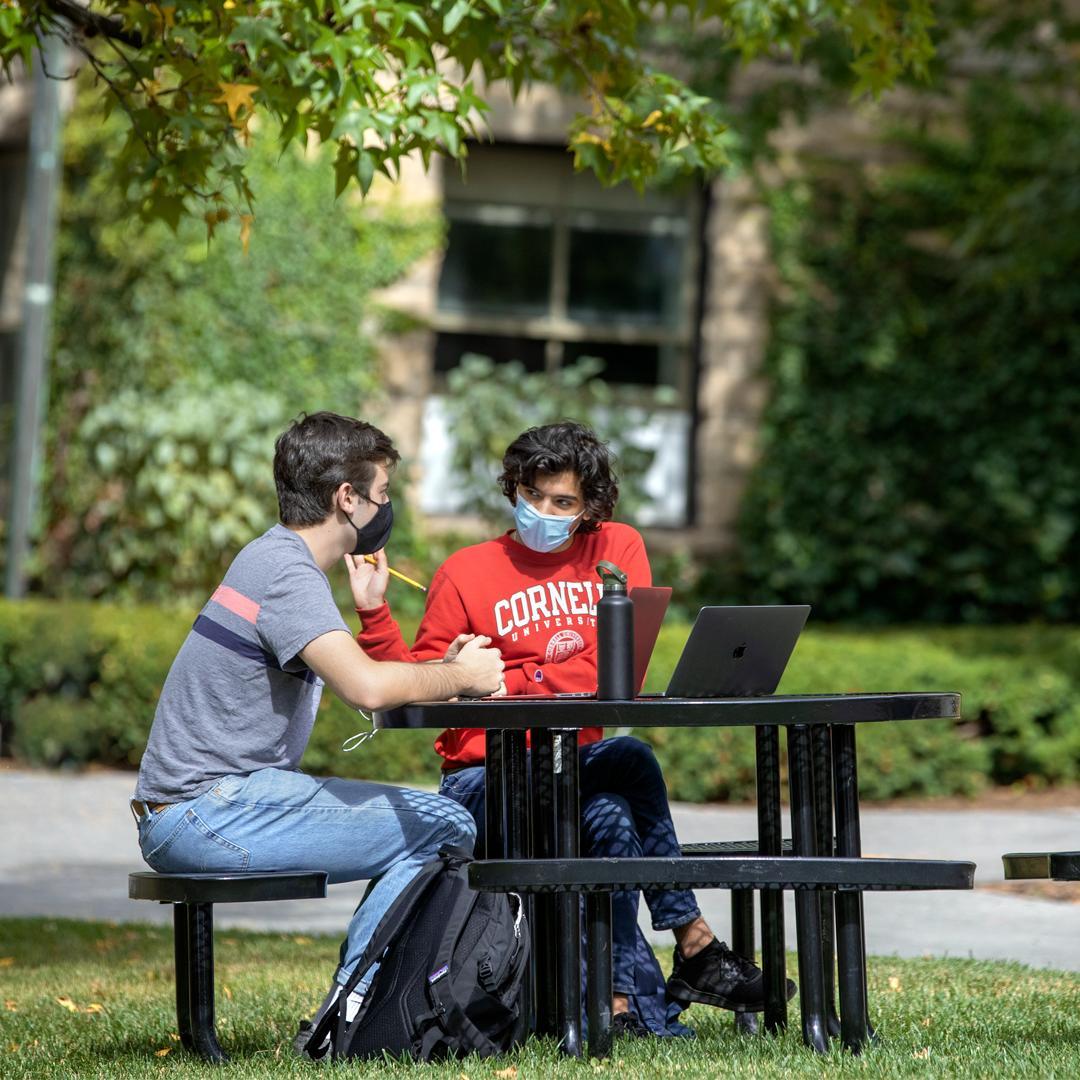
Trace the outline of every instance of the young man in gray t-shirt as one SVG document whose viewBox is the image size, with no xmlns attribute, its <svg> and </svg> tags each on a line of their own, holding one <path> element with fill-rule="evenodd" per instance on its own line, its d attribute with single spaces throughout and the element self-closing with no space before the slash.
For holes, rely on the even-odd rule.
<svg viewBox="0 0 1080 1080">
<path fill-rule="evenodd" d="M 363 554 L 382 551 L 393 523 L 388 477 L 399 457 L 388 437 L 367 423 L 325 412 L 302 417 L 276 440 L 274 466 L 281 522 L 245 546 L 199 615 L 172 665 L 159 700 L 132 803 L 144 860 L 159 873 L 325 869 L 331 882 L 373 879 L 373 888 L 350 922 L 327 1008 L 353 969 L 383 913 L 424 863 L 446 844 L 472 849 L 476 829 L 470 815 L 457 803 L 438 795 L 362 781 L 312 778 L 297 770 L 326 684 L 347 704 L 358 709 L 385 709 L 410 701 L 487 694 L 499 689 L 504 662 L 485 636 L 455 641 L 442 664 L 380 663 L 369 658 L 357 644 L 334 604 L 326 572 L 344 558 L 355 568 Z"/>
</svg>

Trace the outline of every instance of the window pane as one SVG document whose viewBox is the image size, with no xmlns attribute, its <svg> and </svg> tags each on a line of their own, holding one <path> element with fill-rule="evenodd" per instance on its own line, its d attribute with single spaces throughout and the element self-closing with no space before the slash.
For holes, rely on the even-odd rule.
<svg viewBox="0 0 1080 1080">
<path fill-rule="evenodd" d="M 618 320 L 642 324 L 673 327 L 678 325 L 683 239 L 672 234 L 573 228 L 570 234 L 570 270 L 568 312 L 571 318 L 591 322 Z"/>
<path fill-rule="evenodd" d="M 569 364 L 582 356 L 596 357 L 606 362 L 600 377 L 610 383 L 653 386 L 660 382 L 660 348 L 655 345 L 636 345 L 596 342 L 567 342 L 564 348 L 564 363 Z"/>
<path fill-rule="evenodd" d="M 450 220 L 447 250 L 439 282 L 439 305 L 443 310 L 540 315 L 548 312 L 552 235 L 550 226 L 527 224 L 485 224 L 474 221 Z"/>
<path fill-rule="evenodd" d="M 446 372 L 457 366 L 462 356 L 468 353 L 473 353 L 488 357 L 497 362 L 518 361 L 530 372 L 543 371 L 545 367 L 545 342 L 538 340 L 519 337 L 473 334 L 438 333 L 436 341 L 435 356 L 435 371 Z"/>
</svg>

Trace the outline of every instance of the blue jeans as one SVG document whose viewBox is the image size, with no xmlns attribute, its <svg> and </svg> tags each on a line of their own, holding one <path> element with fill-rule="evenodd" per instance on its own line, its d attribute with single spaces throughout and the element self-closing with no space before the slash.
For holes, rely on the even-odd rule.
<svg viewBox="0 0 1080 1080">
<path fill-rule="evenodd" d="M 172 805 L 139 820 L 139 842 L 144 859 L 155 871 L 169 873 L 292 870 L 326 870 L 332 883 L 372 879 L 372 887 L 350 921 L 336 979 L 346 982 L 388 906 L 442 846 L 453 845 L 472 851 L 475 835 L 473 820 L 457 803 L 438 795 L 363 781 L 312 777 L 297 771 L 263 769 L 250 774 L 224 776 L 199 797 Z"/>
<path fill-rule="evenodd" d="M 633 737 L 613 737 L 580 748 L 581 854 L 592 857 L 678 857 L 681 853 L 670 814 L 666 786 L 652 748 Z M 632 994 L 637 991 L 633 958 L 637 929 L 638 892 L 614 892 L 612 900 L 613 987 L 616 993 Z M 475 818 L 481 852 L 484 826 L 484 767 L 474 766 L 444 774 L 439 791 L 464 805 Z M 692 891 L 645 890 L 645 897 L 654 929 L 663 930 L 685 925 L 701 914 Z"/>
</svg>

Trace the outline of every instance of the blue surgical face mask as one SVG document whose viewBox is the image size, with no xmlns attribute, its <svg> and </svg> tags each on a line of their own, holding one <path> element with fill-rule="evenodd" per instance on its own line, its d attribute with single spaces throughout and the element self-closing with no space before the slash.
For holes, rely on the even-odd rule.
<svg viewBox="0 0 1080 1080">
<path fill-rule="evenodd" d="M 549 553 L 567 542 L 584 511 L 573 517 L 541 514 L 525 499 L 519 496 L 514 507 L 514 518 L 518 537 L 525 546 L 539 553 Z"/>
</svg>

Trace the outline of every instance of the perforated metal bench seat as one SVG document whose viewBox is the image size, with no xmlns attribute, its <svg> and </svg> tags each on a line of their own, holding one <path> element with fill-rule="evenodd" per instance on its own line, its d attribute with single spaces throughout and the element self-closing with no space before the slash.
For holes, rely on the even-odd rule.
<svg viewBox="0 0 1080 1080">
<path fill-rule="evenodd" d="M 1080 850 L 1069 852 L 1043 852 L 1009 853 L 1003 855 L 1004 876 L 1007 880 L 1042 879 L 1062 881 L 1080 881 Z"/>
<path fill-rule="evenodd" d="M 683 856 L 740 854 L 758 854 L 760 850 L 760 841 L 756 840 L 737 840 L 691 843 L 679 845 Z M 789 838 L 782 840 L 782 853 L 786 855 L 793 852 L 793 841 Z"/>
<path fill-rule="evenodd" d="M 306 870 L 297 872 L 168 874 L 137 872 L 128 875 L 128 895 L 132 899 L 174 904 L 174 941 L 178 1030 L 183 1046 L 209 1061 L 219 1063 L 229 1060 L 218 1042 L 215 1027 L 213 952 L 213 904 L 218 903 L 241 903 L 326 897 L 327 872 Z"/>
<path fill-rule="evenodd" d="M 469 882 L 476 889 L 534 892 L 608 892 L 617 890 L 721 888 L 728 889 L 812 889 L 874 891 L 972 889 L 975 866 L 973 862 L 911 859 L 724 855 L 675 858 L 610 858 L 483 860 L 470 865 Z"/>
</svg>

